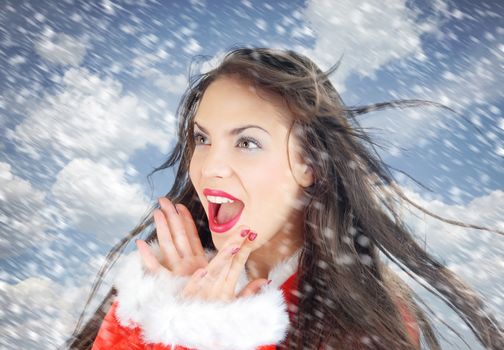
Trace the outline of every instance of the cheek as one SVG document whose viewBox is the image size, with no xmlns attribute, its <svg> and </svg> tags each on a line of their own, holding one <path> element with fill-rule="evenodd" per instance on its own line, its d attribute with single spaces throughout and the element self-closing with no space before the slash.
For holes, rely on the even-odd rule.
<svg viewBox="0 0 504 350">
<path fill-rule="evenodd" d="M 189 179 L 200 200 L 202 200 L 202 195 L 200 192 L 199 194 L 200 186 L 199 187 L 201 170 L 200 164 L 202 164 L 197 159 L 193 157 L 189 165 L 189 174 L 188 172 Z M 208 209 L 204 208 L 205 212 Z"/>
<path fill-rule="evenodd" d="M 198 179 L 198 174 L 200 174 L 201 164 L 198 158 L 198 157 L 193 155 L 190 162 L 189 167 L 189 177 L 194 186 L 196 183 Z"/>
<path fill-rule="evenodd" d="M 265 167 L 261 167 L 261 169 L 252 170 L 247 173 L 247 177 L 249 185 L 248 187 L 254 200 L 250 213 L 250 218 L 255 224 L 260 225 L 263 230 L 273 234 L 278 230 L 287 222 L 290 213 L 295 205 L 296 201 L 295 196 L 297 187 L 291 176 L 287 164 L 287 169 L 278 163 Z"/>
<path fill-rule="evenodd" d="M 286 177 L 284 173 L 285 169 L 277 162 L 271 161 L 260 166 L 249 167 L 243 174 L 243 178 L 247 184 L 248 190 L 251 195 L 255 197 L 259 197 L 263 198 L 263 204 L 269 203 L 271 199 L 274 199 L 275 195 L 282 192 L 281 188 L 285 182 Z"/>
</svg>

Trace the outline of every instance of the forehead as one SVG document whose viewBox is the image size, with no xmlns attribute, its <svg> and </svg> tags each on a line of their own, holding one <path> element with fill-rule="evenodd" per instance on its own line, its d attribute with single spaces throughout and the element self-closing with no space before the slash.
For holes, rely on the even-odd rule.
<svg viewBox="0 0 504 350">
<path fill-rule="evenodd" d="M 256 88 L 251 82 L 236 76 L 221 76 L 211 83 L 206 89 L 200 102 L 196 113 L 195 120 L 199 123 L 206 125 L 209 123 L 231 123 L 240 124 L 244 122 L 252 122 L 265 124 L 278 123 L 287 126 L 292 120 L 289 110 L 283 98 L 278 94 L 260 89 Z"/>
</svg>

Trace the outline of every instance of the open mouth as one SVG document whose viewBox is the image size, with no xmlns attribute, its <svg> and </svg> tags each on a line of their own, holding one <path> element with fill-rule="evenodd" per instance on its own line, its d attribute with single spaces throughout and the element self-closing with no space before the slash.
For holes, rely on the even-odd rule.
<svg viewBox="0 0 504 350">
<path fill-rule="evenodd" d="M 231 203 L 216 203 L 208 202 L 209 206 L 209 224 L 212 231 L 219 232 L 224 232 L 228 230 L 233 227 L 238 220 L 242 212 L 244 207 L 244 203 L 238 200 Z"/>
</svg>

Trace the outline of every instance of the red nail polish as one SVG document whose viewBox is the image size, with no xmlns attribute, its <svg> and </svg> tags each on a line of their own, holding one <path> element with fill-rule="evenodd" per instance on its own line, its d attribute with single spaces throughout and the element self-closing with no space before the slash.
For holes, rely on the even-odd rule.
<svg viewBox="0 0 504 350">
<path fill-rule="evenodd" d="M 244 237 L 248 235 L 250 231 L 249 229 L 245 229 L 241 231 L 241 236 Z"/>
<path fill-rule="evenodd" d="M 255 232 L 251 232 L 248 237 L 249 240 L 252 241 L 256 238 L 257 234 Z"/>
</svg>

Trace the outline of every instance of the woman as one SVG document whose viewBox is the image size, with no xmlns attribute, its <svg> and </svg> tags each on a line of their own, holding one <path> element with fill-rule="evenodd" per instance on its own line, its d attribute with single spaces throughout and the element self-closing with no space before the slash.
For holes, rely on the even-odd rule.
<svg viewBox="0 0 504 350">
<path fill-rule="evenodd" d="M 412 277 L 431 290 L 459 314 L 484 346 L 495 349 L 504 347 L 503 331 L 491 315 L 482 311 L 482 302 L 448 270 L 423 250 L 413 239 L 392 205 L 393 194 L 406 199 L 394 183 L 391 175 L 361 141 L 371 142 L 358 125 L 354 116 L 386 105 L 357 109 L 346 108 L 328 78 L 337 65 L 324 74 L 308 59 L 293 52 L 258 48 L 238 48 L 228 53 L 218 67 L 192 81 L 180 105 L 179 141 L 167 162 L 154 171 L 177 165 L 178 171 L 172 188 L 156 209 L 111 252 L 99 278 L 103 275 L 131 239 L 154 222 L 156 227 L 145 241 L 137 240 L 138 251 L 128 256 L 112 289 L 94 315 L 82 329 L 78 323 L 70 348 L 79 349 L 117 349 L 251 349 L 255 348 L 324 349 L 419 349 L 420 330 L 429 348 L 436 349 L 439 345 L 427 317 L 415 303 L 413 293 L 379 261 L 380 251 Z M 408 106 L 411 100 L 392 104 Z"/>
</svg>

